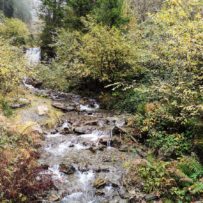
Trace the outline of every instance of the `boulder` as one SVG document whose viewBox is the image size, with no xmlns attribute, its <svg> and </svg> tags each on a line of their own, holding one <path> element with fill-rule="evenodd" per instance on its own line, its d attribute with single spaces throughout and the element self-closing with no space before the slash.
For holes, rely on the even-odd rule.
<svg viewBox="0 0 203 203">
<path fill-rule="evenodd" d="M 94 129 L 95 131 L 95 126 L 79 126 L 81 127 L 76 127 L 74 130 L 75 133 L 80 134 L 88 134 L 92 132 Z"/>
<path fill-rule="evenodd" d="M 120 127 L 115 126 L 112 130 L 112 135 L 122 135 L 127 134 L 126 130 Z"/>
<path fill-rule="evenodd" d="M 107 146 L 110 142 L 111 146 L 111 147 L 118 148 L 120 147 L 122 143 L 120 139 L 121 138 L 115 137 L 114 137 L 110 139 L 110 137 L 103 137 L 99 140 L 99 144 Z"/>
<path fill-rule="evenodd" d="M 72 132 L 72 125 L 68 122 L 66 122 L 60 127 L 59 132 L 62 134 L 68 134 Z"/>
<path fill-rule="evenodd" d="M 125 145 L 121 145 L 121 148 L 120 146 L 119 151 L 124 152 L 128 152 L 129 150 L 129 146 Z"/>
<path fill-rule="evenodd" d="M 58 102 L 54 102 L 53 101 L 52 106 L 65 112 L 68 112 L 76 110 L 76 106 L 73 104 L 67 104 L 69 103 L 65 104 L 67 103 Z"/>
<path fill-rule="evenodd" d="M 25 83 L 26 84 L 31 85 L 36 88 L 40 88 L 42 85 L 43 84 L 42 81 L 36 80 L 38 79 L 30 78 L 26 78 Z"/>
<path fill-rule="evenodd" d="M 60 163 L 60 169 L 59 167 L 60 172 L 61 172 L 68 175 L 74 174 L 76 170 L 74 166 L 70 165 L 68 166 L 62 163 L 61 165 Z"/>
<path fill-rule="evenodd" d="M 144 197 L 144 198 L 147 202 L 150 201 L 158 200 L 160 198 L 155 194 L 149 194 Z"/>
<path fill-rule="evenodd" d="M 106 180 L 101 178 L 97 178 L 93 183 L 93 187 L 97 189 L 99 189 L 103 188 L 107 185 L 107 181 Z"/>
<path fill-rule="evenodd" d="M 84 122 L 86 123 L 84 125 L 94 126 L 98 125 L 98 120 L 93 120 L 91 121 Z"/>
<path fill-rule="evenodd" d="M 125 118 L 113 117 L 108 117 L 107 120 L 107 124 L 112 125 L 119 127 L 123 127 L 126 123 L 126 119 Z"/>
<path fill-rule="evenodd" d="M 38 115 L 43 116 L 48 114 L 49 112 L 48 106 L 44 105 L 39 106 L 37 107 L 37 111 Z"/>
</svg>

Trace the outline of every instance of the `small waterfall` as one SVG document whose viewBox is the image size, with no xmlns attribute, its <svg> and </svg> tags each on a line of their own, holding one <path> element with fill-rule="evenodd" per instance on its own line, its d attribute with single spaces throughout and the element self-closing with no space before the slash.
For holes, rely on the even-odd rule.
<svg viewBox="0 0 203 203">
<path fill-rule="evenodd" d="M 110 149 L 111 149 L 111 145 L 113 133 L 113 129 L 110 130 L 110 135 L 109 139 L 107 143 L 107 148 Z"/>
<path fill-rule="evenodd" d="M 32 19 L 30 23 L 30 26 L 32 34 L 36 34 L 40 31 L 42 24 L 42 22 L 40 20 L 39 15 L 41 3 L 41 0 L 31 0 L 31 8 L 32 6 L 31 13 Z"/>
<path fill-rule="evenodd" d="M 38 47 L 34 47 L 36 48 L 28 48 L 26 52 L 26 55 L 25 55 L 28 62 L 29 67 L 30 66 L 34 66 L 38 64 L 40 62 L 41 58 L 41 49 Z"/>
</svg>

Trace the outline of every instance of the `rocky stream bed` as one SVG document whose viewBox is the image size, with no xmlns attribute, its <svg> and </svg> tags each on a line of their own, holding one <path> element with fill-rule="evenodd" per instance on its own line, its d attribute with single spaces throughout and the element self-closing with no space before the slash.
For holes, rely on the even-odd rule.
<svg viewBox="0 0 203 203">
<path fill-rule="evenodd" d="M 125 115 L 120 115 L 100 109 L 99 105 L 94 99 L 84 98 L 72 93 L 65 93 L 55 92 L 48 90 L 41 90 L 29 84 L 25 80 L 24 84 L 26 88 L 34 94 L 47 97 L 51 102 L 53 107 L 63 112 L 63 114 L 55 128 L 48 130 L 43 128 L 43 134 L 44 140 L 40 150 L 40 156 L 39 163 L 45 167 L 42 175 L 50 175 L 55 187 L 39 200 L 46 203 L 56 202 L 67 203 L 100 203 L 109 202 L 114 203 L 137 202 L 135 201 L 130 201 L 132 195 L 125 186 L 123 177 L 127 170 L 124 166 L 126 161 L 132 161 L 141 159 L 139 153 L 134 153 L 123 141 L 124 136 L 126 136 L 127 125 L 126 124 L 127 120 Z M 45 103 L 38 108 L 38 113 L 39 117 L 45 115 L 48 110 Z"/>
</svg>

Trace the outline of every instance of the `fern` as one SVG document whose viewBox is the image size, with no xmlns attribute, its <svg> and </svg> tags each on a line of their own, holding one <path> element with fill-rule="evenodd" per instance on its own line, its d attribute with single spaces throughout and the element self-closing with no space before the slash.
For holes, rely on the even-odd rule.
<svg viewBox="0 0 203 203">
<path fill-rule="evenodd" d="M 190 192 L 194 195 L 198 194 L 202 194 L 203 192 L 203 182 L 197 182 L 190 187 Z"/>
<path fill-rule="evenodd" d="M 179 169 L 186 175 L 194 180 L 196 180 L 202 176 L 203 176 L 203 167 L 195 158 L 191 157 L 184 157 L 180 159 L 180 163 L 178 165 Z"/>
</svg>

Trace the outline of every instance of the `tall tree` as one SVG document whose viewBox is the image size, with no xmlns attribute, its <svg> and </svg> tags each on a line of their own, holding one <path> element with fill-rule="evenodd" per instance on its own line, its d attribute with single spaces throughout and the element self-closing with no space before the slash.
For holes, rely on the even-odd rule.
<svg viewBox="0 0 203 203">
<path fill-rule="evenodd" d="M 111 27 L 114 26 L 119 27 L 127 22 L 128 22 L 128 20 L 127 18 L 123 16 L 123 10 L 124 0 L 98 0 L 97 3 L 97 7 L 94 12 L 96 17 L 97 21 L 107 25 Z"/>
</svg>

